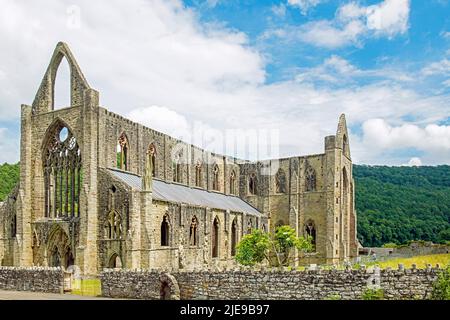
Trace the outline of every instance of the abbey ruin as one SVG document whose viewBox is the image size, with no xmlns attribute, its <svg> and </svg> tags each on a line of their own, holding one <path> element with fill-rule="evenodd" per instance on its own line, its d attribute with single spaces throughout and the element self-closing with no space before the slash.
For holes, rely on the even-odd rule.
<svg viewBox="0 0 450 320">
<path fill-rule="evenodd" d="M 333 263 L 357 257 L 356 216 L 354 205 L 354 185 L 348 135 L 344 114 L 340 117 L 336 134 L 324 138 L 324 153 L 320 154 L 252 162 L 212 153 L 178 140 L 117 115 L 100 106 L 99 93 L 91 88 L 66 44 L 58 43 L 32 105 L 21 105 L 20 181 L 0 210 L 0 266 L 79 266 L 83 274 L 97 275 L 105 268 L 133 268 L 174 270 L 205 269 L 215 265 L 221 267 L 235 264 L 236 245 L 244 235 L 256 228 L 272 232 L 277 225 L 291 225 L 299 235 L 311 235 L 315 252 L 309 254 L 308 263 Z M 68 61 L 71 73 L 71 106 L 54 106 L 54 91 L 56 75 L 63 57 Z"/>
</svg>

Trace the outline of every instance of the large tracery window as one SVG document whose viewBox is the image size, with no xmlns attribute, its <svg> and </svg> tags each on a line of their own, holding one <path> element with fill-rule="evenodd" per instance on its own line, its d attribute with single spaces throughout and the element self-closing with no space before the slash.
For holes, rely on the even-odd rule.
<svg viewBox="0 0 450 320">
<path fill-rule="evenodd" d="M 82 181 L 82 171 L 81 152 L 76 139 L 72 132 L 62 124 L 58 124 L 48 133 L 47 142 L 44 148 L 44 157 L 43 161 L 44 165 L 45 201 L 45 216 L 54 218 L 59 217 L 75 217 L 80 215 L 80 193 Z"/>
</svg>

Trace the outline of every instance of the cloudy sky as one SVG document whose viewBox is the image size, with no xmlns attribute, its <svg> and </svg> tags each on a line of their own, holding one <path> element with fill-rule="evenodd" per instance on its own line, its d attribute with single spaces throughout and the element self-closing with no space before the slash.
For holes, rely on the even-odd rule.
<svg viewBox="0 0 450 320">
<path fill-rule="evenodd" d="M 101 105 L 153 128 L 192 141 L 193 131 L 203 127 L 207 140 L 217 135 L 244 130 L 254 130 L 279 137 L 279 156 L 300 155 L 323 152 L 323 137 L 335 133 L 339 115 L 345 112 L 349 127 L 352 156 L 355 163 L 399 165 L 410 164 L 432 165 L 450 163 L 450 0 L 375 0 L 371 1 L 325 0 L 208 0 L 166 0 L 50 1 L 0 0 L 0 162 L 14 162 L 19 159 L 20 103 L 31 104 L 57 41 L 68 42 L 91 86 L 100 91 Z M 58 107 L 68 104 L 68 68 L 63 61 L 58 74 L 56 91 Z M 193 141 L 208 146 L 209 141 Z"/>
</svg>

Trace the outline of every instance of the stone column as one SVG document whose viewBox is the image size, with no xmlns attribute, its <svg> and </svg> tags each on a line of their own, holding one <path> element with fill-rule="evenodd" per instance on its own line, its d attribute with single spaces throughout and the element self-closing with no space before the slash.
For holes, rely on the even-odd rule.
<svg viewBox="0 0 450 320">
<path fill-rule="evenodd" d="M 131 251 L 131 262 L 129 266 L 131 269 L 140 268 L 141 264 L 141 217 L 141 205 L 142 201 L 141 197 L 140 192 L 136 190 L 132 190 L 130 196 L 130 207 L 129 212 L 130 216 L 131 242 L 131 248 L 126 248 Z"/>
<path fill-rule="evenodd" d="M 98 257 L 98 206 L 97 202 L 98 192 L 98 183 L 97 179 L 98 165 L 98 154 L 99 150 L 98 139 L 98 117 L 99 93 L 91 88 L 84 91 L 84 101 L 82 115 L 83 128 L 81 149 L 82 167 L 82 189 L 80 201 L 80 227 L 79 246 L 76 251 L 76 264 L 79 265 L 84 275 L 90 276 L 98 273 L 97 267 Z"/>
<path fill-rule="evenodd" d="M 31 217 L 32 167 L 32 129 L 32 107 L 27 105 L 21 105 L 21 140 L 20 149 L 21 153 L 20 158 L 20 183 L 17 202 L 17 237 L 16 235 L 19 256 L 18 259 L 14 259 L 15 265 L 26 266 L 32 266 L 33 262 L 33 258 L 31 244 L 32 244 L 31 225 Z"/>
</svg>

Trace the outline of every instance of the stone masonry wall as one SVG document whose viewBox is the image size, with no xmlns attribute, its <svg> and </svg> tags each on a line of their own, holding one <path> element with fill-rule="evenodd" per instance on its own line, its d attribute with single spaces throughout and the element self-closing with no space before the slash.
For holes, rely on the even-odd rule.
<svg viewBox="0 0 450 320">
<path fill-rule="evenodd" d="M 169 285 L 172 290 L 172 298 L 179 298 L 188 300 L 219 299 L 257 299 L 280 300 L 292 299 L 305 300 L 320 300 L 338 296 L 346 300 L 361 299 L 364 292 L 367 288 L 382 288 L 386 299 L 426 299 L 430 297 L 433 283 L 441 269 L 430 267 L 426 269 L 415 269 L 382 270 L 378 269 L 342 270 L 275 271 L 254 271 L 246 270 L 215 272 L 211 271 L 167 273 L 160 273 L 152 271 L 135 271 L 127 270 L 117 271 L 107 268 L 101 275 L 103 296 L 112 297 L 147 299 L 159 299 L 164 287 L 168 283 L 160 280 L 170 278 Z"/>
<path fill-rule="evenodd" d="M 0 267 L 0 290 L 29 291 L 53 293 L 62 293 L 64 286 L 64 271 L 60 268 L 54 268 L 34 267 L 30 268 L 12 267 Z"/>
</svg>

